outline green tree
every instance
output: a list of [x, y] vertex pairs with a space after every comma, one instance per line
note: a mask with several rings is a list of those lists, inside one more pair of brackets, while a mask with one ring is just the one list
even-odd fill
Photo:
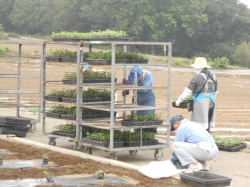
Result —
[[[191, 38], [190, 42], [192, 49], [191, 55], [197, 56], [196, 54], [201, 52], [213, 56], [213, 58], [218, 57], [226, 56], [231, 62], [232, 56], [227, 56], [229, 46], [233, 47], [243, 41], [249, 38], [250, 20], [250, 12], [245, 5], [239, 4], [238, 0], [226, 0], [228, 1], [220, 0], [206, 0], [206, 6], [204, 10], [204, 14], [208, 15], [208, 23], [203, 25], [198, 33], [195, 33], [193, 37]], [[216, 46], [217, 48], [218, 46], [222, 47], [223, 42], [225, 54], [221, 54], [222, 49], [218, 55], [219, 56], [215, 56], [215, 49], [212, 49]], [[224, 47], [227, 45], [228, 47]], [[211, 52], [211, 54], [208, 53]]]
[[12, 26], [10, 19], [9, 18], [9, 16], [10, 14], [13, 9], [14, 4], [15, 0], [0, 0], [0, 24], [1, 24], [5, 27], [5, 31], [8, 32], [12, 30], [14, 30], [13, 24]]
[[246, 43], [248, 42], [244, 42], [237, 46], [237, 48], [235, 54], [235, 64], [240, 66], [250, 68], [250, 42]]

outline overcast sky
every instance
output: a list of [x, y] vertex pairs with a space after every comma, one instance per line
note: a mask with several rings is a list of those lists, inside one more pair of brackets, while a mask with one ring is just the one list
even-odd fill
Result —
[[249, 9], [250, 7], [250, 0], [238, 0], [241, 2], [247, 5]]

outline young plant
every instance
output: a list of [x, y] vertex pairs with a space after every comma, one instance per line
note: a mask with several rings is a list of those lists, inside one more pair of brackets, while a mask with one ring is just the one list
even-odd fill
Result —
[[171, 180], [172, 186], [176, 186], [178, 183], [176, 179], [174, 178]]
[[83, 162], [80, 163], [79, 164], [78, 162], [77, 167], [79, 167], [83, 168], [85, 165], [85, 163]]
[[49, 171], [45, 170], [44, 169], [43, 174], [46, 176], [46, 180], [49, 182], [54, 182], [54, 177]]
[[42, 155], [42, 159], [47, 159], [48, 160], [49, 159], [48, 154], [44, 153]]
[[100, 169], [96, 171], [96, 172], [98, 179], [103, 179], [104, 177], [104, 171]]
[[51, 173], [49, 171], [45, 170], [44, 169], [43, 173], [47, 178]]

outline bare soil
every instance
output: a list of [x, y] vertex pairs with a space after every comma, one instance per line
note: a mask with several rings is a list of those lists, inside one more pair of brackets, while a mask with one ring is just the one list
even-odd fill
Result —
[[[250, 101], [249, 97], [250, 93], [250, 75], [235, 75], [217, 74], [219, 87], [219, 92], [216, 105], [216, 128], [250, 129]], [[120, 176], [127, 176], [139, 182], [131, 186], [139, 186], [143, 187], [150, 186], [159, 187], [171, 185], [171, 179], [167, 178], [158, 180], [153, 180], [144, 176], [137, 172], [126, 169], [103, 164], [88, 160], [76, 157], [71, 157], [48, 150], [45, 151], [50, 155], [50, 160], [56, 164], [62, 166], [59, 168], [49, 168], [48, 170], [56, 176], [67, 175], [66, 171], [70, 170], [72, 174], [94, 174], [96, 170], [103, 169], [108, 174], [114, 174]], [[4, 156], [4, 159], [18, 159], [22, 160], [33, 159], [40, 159], [41, 155], [44, 150], [37, 149], [33, 147], [16, 144], [10, 145], [10, 142], [0, 141], [0, 148], [8, 150], [14, 154], [8, 156]], [[76, 72], [76, 64], [72, 63], [65, 63], [47, 62], [46, 67], [46, 80], [62, 80], [65, 72]], [[186, 72], [177, 72], [173, 71], [171, 74], [171, 101], [174, 101], [182, 92], [188, 84], [194, 73]], [[31, 168], [29, 169], [15, 170], [3, 169], [0, 176], [1, 180], [8, 179], [37, 178], [35, 177], [43, 178], [42, 168]], [[154, 86], [161, 87], [167, 86], [167, 78], [168, 72], [160, 68], [147, 68], [153, 73], [154, 81]], [[31, 75], [38, 76], [40, 72], [40, 64], [36, 62], [25, 61], [22, 65], [22, 75]], [[18, 62], [6, 60], [0, 62], [0, 74], [16, 74], [18, 70]], [[21, 79], [21, 89], [28, 90], [38, 91], [39, 87], [39, 79]], [[235, 131], [223, 130], [214, 132], [212, 134], [222, 135], [243, 136], [250, 142], [250, 131]], [[37, 57], [41, 50], [39, 46], [28, 45], [23, 47], [23, 53], [28, 57]], [[167, 102], [167, 98], [168, 90], [155, 90], [156, 100], [156, 104], [160, 106]], [[18, 82], [14, 79], [1, 79], [0, 85], [1, 89], [16, 89]], [[56, 84], [48, 84], [46, 88], [46, 94], [55, 89], [72, 89], [76, 87], [69, 86], [58, 83]], [[38, 95], [32, 94], [21, 95], [21, 100], [34, 104], [38, 102]], [[171, 107], [171, 116], [177, 114], [183, 114], [186, 118], [190, 118], [191, 114], [185, 109], [175, 108]], [[51, 45], [47, 46], [47, 51], [51, 48], [64, 48], [75, 51], [77, 46], [63, 45]], [[123, 77], [123, 67], [116, 67], [116, 77], [120, 83]], [[16, 100], [16, 95], [12, 94], [1, 95], [1, 101]], [[14, 49], [13, 45], [3, 45], [7, 47], [12, 55], [17, 54], [17, 44]], [[102, 69], [106, 71], [111, 71], [111, 66], [93, 66], [98, 69]], [[153, 57], [151, 63], [156, 63], [162, 60], [160, 57]], [[78, 167], [77, 164], [85, 162], [84, 168]], [[166, 119], [164, 111], [156, 111], [162, 114], [162, 118]], [[188, 185], [178, 181], [178, 185], [184, 187]], [[121, 91], [118, 90], [118, 99], [121, 98]], [[54, 105], [54, 103], [48, 103], [48, 105]], [[111, 185], [102, 185], [106, 187]], [[130, 100], [131, 96], [127, 99]]]
[[[49, 162], [61, 166], [58, 168], [47, 168], [46, 170], [55, 176], [63, 176], [72, 177], [75, 175], [85, 176], [87, 174], [91, 175], [95, 175], [96, 171], [100, 169], [104, 170], [105, 176], [111, 175], [115, 175], [119, 178], [126, 180], [131, 183], [128, 185], [120, 185], [114, 184], [118, 187], [126, 186], [149, 187], [155, 186], [153, 187], [171, 186], [171, 178], [166, 178], [154, 180], [143, 175], [136, 171], [123, 168], [100, 163], [89, 159], [83, 159], [79, 157], [66, 155], [60, 153], [45, 149], [39, 149], [32, 146], [0, 140], [0, 150], [8, 152], [12, 154], [2, 156], [3, 160], [41, 160], [41, 156], [43, 153], [47, 153], [49, 157]], [[33, 167], [31, 168], [26, 168], [17, 170], [13, 169], [0, 169], [1, 173], [0, 180], [10, 180], [32, 178], [45, 178], [43, 171], [46, 169], [37, 167]], [[93, 185], [96, 187], [110, 187], [115, 185], [108, 184], [110, 185], [101, 184], [99, 185]], [[191, 185], [188, 185], [179, 181], [179, 187], [188, 187]], [[55, 187], [60, 185], [52, 185], [48, 185]]]

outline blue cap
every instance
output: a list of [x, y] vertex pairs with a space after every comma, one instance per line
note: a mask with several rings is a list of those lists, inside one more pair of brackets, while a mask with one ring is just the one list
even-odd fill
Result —
[[[130, 71], [129, 77], [129, 81], [134, 83], [134, 79], [135, 67], [133, 66]], [[142, 72], [142, 68], [143, 67], [139, 66], [137, 68], [137, 82], [139, 82], [141, 78]]]
[[85, 69], [87, 69], [92, 66], [88, 65], [90, 64], [85, 64], [83, 67], [83, 71], [82, 69], [83, 72], [87, 70]]
[[184, 119], [182, 115], [177, 115], [173, 116], [170, 120], [171, 127], [170, 131], [175, 131], [175, 129], [173, 128], [173, 124], [174, 125], [176, 121], [180, 121], [180, 120]]

